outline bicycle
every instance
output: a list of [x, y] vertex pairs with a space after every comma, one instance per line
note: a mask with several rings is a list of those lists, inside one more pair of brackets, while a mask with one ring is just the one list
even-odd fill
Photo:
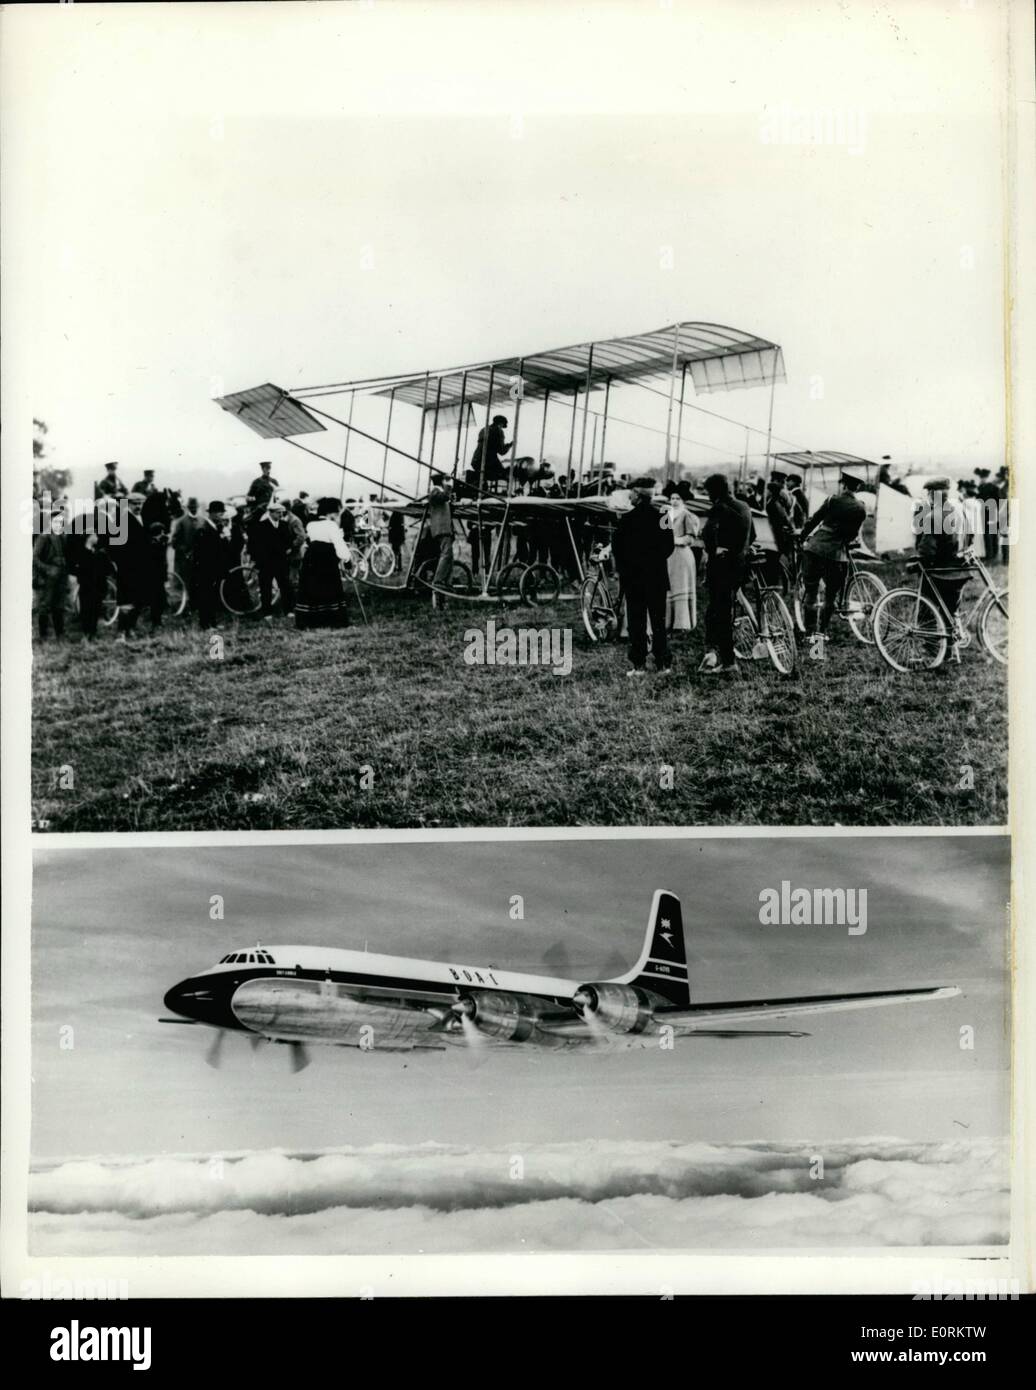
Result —
[[[876, 604], [887, 591], [887, 587], [879, 577], [857, 566], [856, 553], [851, 547], [847, 547], [846, 556], [848, 567], [842, 589], [835, 607], [835, 615], [845, 619], [857, 640], [867, 645], [874, 645], [872, 615]], [[796, 538], [793, 560], [788, 565], [782, 556], [782, 568], [791, 580], [790, 594], [796, 630], [802, 635], [806, 632], [804, 595], [805, 591], [801, 559], [802, 547]]]
[[363, 540], [359, 537], [349, 540], [347, 544], [352, 560], [352, 577], [362, 582], [371, 582], [369, 577], [372, 573], [379, 582], [389, 579], [396, 570], [395, 555], [390, 545], [380, 540], [378, 532], [369, 533]]
[[[250, 616], [260, 611], [261, 605], [258, 576], [258, 570], [245, 551], [242, 556], [242, 563], [232, 568], [220, 582], [219, 590], [221, 601], [228, 612], [236, 617]], [[279, 594], [279, 589], [274, 580], [274, 600]]]
[[952, 649], [953, 659], [959, 660], [959, 650], [970, 645], [974, 630], [988, 654], [1000, 664], [1008, 664], [1008, 590], [997, 590], [989, 571], [972, 550], [967, 550], [952, 571], [971, 570], [983, 581], [983, 588], [965, 617], [951, 614], [935, 585], [925, 583], [926, 576], [939, 577], [940, 569], [925, 571], [918, 560], [909, 561], [906, 569], [920, 572], [917, 589], [903, 587], [889, 590], [875, 607], [873, 615], [874, 640], [884, 660], [895, 670], [903, 672], [919, 669], [937, 669]]
[[[109, 575], [104, 579], [104, 595], [101, 602], [98, 618], [98, 626], [109, 627], [115, 624], [118, 614], [117, 582], [113, 576]], [[66, 596], [65, 608], [67, 617], [78, 619], [80, 615], [79, 581], [75, 576], [71, 576]]]
[[756, 546], [749, 551], [747, 579], [738, 590], [734, 626], [734, 646], [736, 657], [744, 661], [768, 658], [779, 673], [789, 675], [794, 671], [797, 658], [795, 626], [779, 587], [768, 583], [765, 577], [767, 562], [766, 552]]
[[614, 600], [607, 566], [612, 557], [611, 545], [601, 542], [594, 546], [590, 552], [588, 565], [590, 569], [580, 588], [580, 608], [584, 626], [591, 642], [595, 643], [613, 640], [618, 636], [621, 626], [621, 593]]

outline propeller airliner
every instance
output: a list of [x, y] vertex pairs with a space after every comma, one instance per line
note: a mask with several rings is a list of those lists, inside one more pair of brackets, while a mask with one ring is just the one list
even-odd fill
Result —
[[493, 966], [447, 963], [314, 946], [261, 946], [231, 952], [213, 966], [176, 984], [163, 999], [172, 1016], [160, 1022], [207, 1025], [217, 1031], [207, 1061], [218, 1066], [225, 1033], [245, 1033], [256, 1046], [262, 1040], [289, 1045], [295, 1071], [309, 1064], [306, 1044], [319, 1043], [381, 1051], [443, 1050], [450, 1044], [567, 1048], [580, 1046], [625, 1048], [658, 1045], [660, 1036], [728, 1038], [809, 1035], [749, 1026], [808, 1015], [952, 997], [961, 993], [956, 986], [696, 1003], [691, 1000], [680, 900], [666, 889], [654, 893], [643, 949], [634, 968], [616, 978], [590, 982], [500, 970]]

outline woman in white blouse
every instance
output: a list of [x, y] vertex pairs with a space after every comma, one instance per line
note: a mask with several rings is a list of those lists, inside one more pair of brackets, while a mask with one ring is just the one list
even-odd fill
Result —
[[297, 628], [340, 627], [349, 623], [342, 581], [341, 562], [350, 560], [350, 553], [340, 526], [341, 503], [332, 498], [323, 498], [318, 502], [316, 519], [306, 526], [307, 544], [301, 564], [298, 595], [295, 607], [295, 620]]
[[667, 561], [669, 584], [667, 607], [667, 625], [670, 631], [691, 631], [697, 626], [696, 586], [697, 582], [696, 564], [692, 544], [699, 532], [700, 522], [696, 515], [689, 510], [679, 492], [673, 492], [669, 500], [668, 516], [674, 539], [674, 549]]

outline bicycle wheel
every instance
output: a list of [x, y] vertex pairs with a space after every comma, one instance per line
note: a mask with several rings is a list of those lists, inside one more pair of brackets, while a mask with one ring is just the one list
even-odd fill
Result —
[[506, 601], [518, 601], [521, 591], [521, 581], [527, 568], [524, 562], [514, 560], [504, 566], [498, 574], [495, 586], [495, 591], [500, 599]]
[[258, 612], [261, 606], [257, 574], [253, 566], [247, 564], [234, 567], [220, 583], [220, 597], [225, 608], [234, 616], [247, 616]]
[[174, 569], [167, 577], [165, 588], [166, 589], [167, 613], [173, 617], [181, 616], [187, 604], [187, 588], [182, 576]]
[[781, 570], [784, 577], [784, 588], [786, 596], [786, 605], [791, 613], [796, 631], [801, 634], [805, 633], [802, 580], [797, 568], [787, 556], [781, 556], [780, 561]]
[[522, 575], [519, 588], [522, 601], [530, 606], [548, 605], [556, 601], [560, 590], [560, 577], [555, 569], [548, 564], [535, 564], [528, 567]]
[[384, 542], [378, 542], [373, 545], [368, 553], [368, 560], [371, 571], [377, 579], [383, 580], [391, 577], [395, 570], [395, 556], [391, 546]]
[[770, 660], [779, 673], [789, 675], [794, 670], [797, 658], [794, 623], [782, 597], [775, 590], [766, 590], [762, 597], [762, 603], [766, 634], [764, 638]]
[[949, 645], [945, 620], [934, 603], [913, 589], [895, 589], [886, 593], [876, 604], [873, 611], [874, 639], [879, 651], [888, 664], [900, 672], [937, 668], [945, 658]]
[[990, 593], [979, 618], [978, 627], [980, 637], [986, 649], [993, 658], [1002, 664], [1008, 664], [1008, 593], [1006, 589], [995, 593]]
[[584, 626], [591, 641], [597, 643], [612, 640], [617, 635], [619, 623], [617, 613], [606, 582], [600, 574], [588, 576], [583, 582], [580, 593], [580, 607]]
[[363, 582], [367, 577], [369, 568], [368, 557], [355, 543], [350, 541], [346, 543], [350, 555], [351, 571], [343, 572], [343, 578], [354, 578]]
[[118, 612], [117, 582], [113, 576], [109, 576], [105, 585], [105, 591], [101, 606], [99, 621], [103, 626], [109, 627], [116, 623]]
[[734, 649], [738, 659], [751, 662], [754, 655], [758, 634], [758, 626], [755, 614], [749, 601], [743, 592], [739, 590], [735, 607], [734, 626]]
[[[475, 589], [470, 569], [464, 562], [453, 560], [448, 592], [460, 595], [470, 595]], [[418, 568], [415, 574], [417, 581], [430, 589], [434, 588], [433, 581], [438, 563], [438, 559], [429, 559]]]
[[866, 645], [873, 645], [873, 610], [878, 601], [887, 591], [886, 585], [875, 575], [865, 571], [859, 571], [849, 580], [844, 597], [846, 619], [855, 637]]

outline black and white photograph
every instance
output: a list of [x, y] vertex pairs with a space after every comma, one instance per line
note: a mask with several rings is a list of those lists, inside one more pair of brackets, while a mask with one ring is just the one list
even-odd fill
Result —
[[819, 17], [781, 3], [379, 4], [88, 6], [97, 16], [5, 16], [55, 46], [48, 74], [11, 72], [16, 101], [48, 158], [8, 174], [23, 194], [32, 290], [22, 349], [31, 381], [33, 653], [33, 829], [42, 832], [545, 825], [1001, 825], [1007, 820], [1008, 569], [1014, 540], [1003, 268], [1011, 229], [1002, 186], [1006, 6], [914, 0], [879, 20], [865, 7], [829, 5]]
[[[170, 1376], [281, 1377], [268, 1343], [314, 1350], [307, 1374], [342, 1373], [339, 1344], [402, 1350], [414, 1306], [433, 1308], [433, 1344], [475, 1375], [486, 1365], [467, 1338], [488, 1310], [521, 1328], [541, 1304], [636, 1300], [671, 1340], [670, 1299], [689, 1301], [680, 1328], [714, 1358], [781, 1351], [767, 1371], [833, 1370], [852, 1360], [989, 1361], [993, 1305], [1031, 1297], [1032, 757], [1027, 515], [1036, 435], [1034, 13], [1011, 0], [265, 0], [116, 4], [0, 5], [0, 221], [2, 429], [3, 1142], [0, 1146], [0, 1298], [22, 1300], [26, 1363], [119, 1362]], [[565, 1313], [566, 1360], [596, 1373], [609, 1328], [584, 1336]], [[209, 1315], [260, 1332], [204, 1337]]]
[[1003, 1246], [1008, 1237], [1009, 1033], [1007, 956], [1008, 842], [1004, 836], [927, 837], [574, 840], [97, 851], [39, 848], [35, 873], [31, 1250], [49, 1256], [892, 1249]]

